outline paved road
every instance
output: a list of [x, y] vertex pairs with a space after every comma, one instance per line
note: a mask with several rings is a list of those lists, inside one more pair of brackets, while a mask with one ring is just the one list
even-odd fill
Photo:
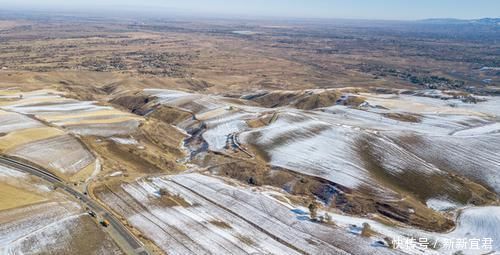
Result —
[[117, 244], [126, 247], [121, 247], [126, 253], [131, 254], [147, 255], [148, 253], [140, 242], [123, 226], [121, 222], [117, 219], [103, 207], [94, 201], [89, 197], [75, 190], [70, 186], [66, 184], [58, 177], [45, 170], [16, 160], [11, 158], [0, 155], [0, 164], [6, 166], [10, 167], [16, 170], [28, 173], [44, 179], [74, 196], [103, 219], [108, 221], [111, 232], [117, 233], [122, 240], [115, 240]]

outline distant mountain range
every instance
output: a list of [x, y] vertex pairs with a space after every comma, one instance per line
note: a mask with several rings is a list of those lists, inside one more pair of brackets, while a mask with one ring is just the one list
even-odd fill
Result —
[[459, 19], [443, 18], [445, 19], [437, 18], [435, 19], [430, 19], [420, 20], [419, 22], [425, 23], [440, 24], [469, 24], [490, 25], [500, 25], [500, 18], [491, 18], [471, 19], [469, 20]]

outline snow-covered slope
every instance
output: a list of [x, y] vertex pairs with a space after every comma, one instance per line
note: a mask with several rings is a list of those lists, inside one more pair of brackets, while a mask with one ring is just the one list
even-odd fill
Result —
[[[157, 96], [159, 103], [193, 112], [196, 118], [206, 126], [202, 136], [212, 151], [226, 152], [232, 147], [227, 145], [233, 140], [250, 146], [270, 164], [310, 176], [319, 177], [351, 189], [369, 188], [375, 193], [384, 193], [386, 198], [403, 191], [417, 193], [421, 199], [433, 198], [426, 189], [437, 185], [442, 187], [435, 196], [444, 196], [461, 203], [467, 203], [471, 196], [462, 194], [469, 192], [462, 181], [452, 175], [463, 176], [495, 192], [499, 193], [500, 150], [500, 137], [497, 132], [499, 120], [500, 99], [491, 96], [475, 104], [465, 103], [457, 99], [442, 100], [425, 96], [386, 94], [360, 94], [366, 101], [358, 107], [335, 105], [308, 111], [286, 107], [272, 108], [257, 107], [245, 102], [217, 96], [194, 94], [169, 90], [146, 90], [145, 94]], [[270, 116], [274, 117], [263, 120], [262, 125], [252, 126], [250, 122]], [[380, 185], [381, 180], [405, 184]], [[418, 177], [418, 181], [411, 183], [408, 178]]]
[[[399, 252], [372, 245], [374, 240], [353, 235], [346, 230], [313, 222], [298, 215], [291, 209], [264, 194], [248, 188], [229, 185], [219, 179], [198, 174], [183, 174], [179, 175], [140, 180], [135, 183], [123, 185], [118, 193], [100, 193], [101, 198], [115, 210], [127, 217], [130, 222], [163, 249], [171, 254], [204, 254], [208, 252], [219, 254], [250, 254], [254, 253], [275, 254], [395, 254]], [[167, 199], [175, 199], [178, 203], [166, 202]]]

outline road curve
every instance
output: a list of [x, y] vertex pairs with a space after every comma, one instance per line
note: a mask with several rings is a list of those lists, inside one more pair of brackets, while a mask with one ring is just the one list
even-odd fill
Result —
[[39, 167], [30, 165], [7, 156], [0, 155], [0, 164], [6, 166], [10, 167], [16, 170], [37, 176], [57, 186], [78, 199], [89, 208], [93, 211], [102, 216], [103, 219], [109, 222], [108, 228], [112, 228], [113, 232], [117, 233], [122, 238], [122, 242], [115, 240], [118, 245], [122, 244], [124, 252], [128, 254], [141, 255], [145, 255], [149, 254], [146, 250], [141, 242], [136, 239], [134, 235], [129, 232], [118, 219], [117, 219], [103, 207], [94, 201], [89, 197], [75, 190], [71, 187], [63, 182], [60, 178]]

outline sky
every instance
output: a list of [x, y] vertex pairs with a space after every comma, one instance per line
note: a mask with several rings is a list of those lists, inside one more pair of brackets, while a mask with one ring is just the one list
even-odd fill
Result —
[[14, 0], [0, 0], [0, 10], [17, 8], [39, 10], [86, 11], [103, 11], [112, 13], [122, 11], [152, 12], [156, 14], [163, 13], [167, 14], [172, 13], [211, 15], [254, 17], [284, 17], [307, 18], [342, 18], [365, 19], [402, 20], [411, 20], [431, 18], [449, 18], [470, 19], [486, 17], [500, 17], [500, 0]]

